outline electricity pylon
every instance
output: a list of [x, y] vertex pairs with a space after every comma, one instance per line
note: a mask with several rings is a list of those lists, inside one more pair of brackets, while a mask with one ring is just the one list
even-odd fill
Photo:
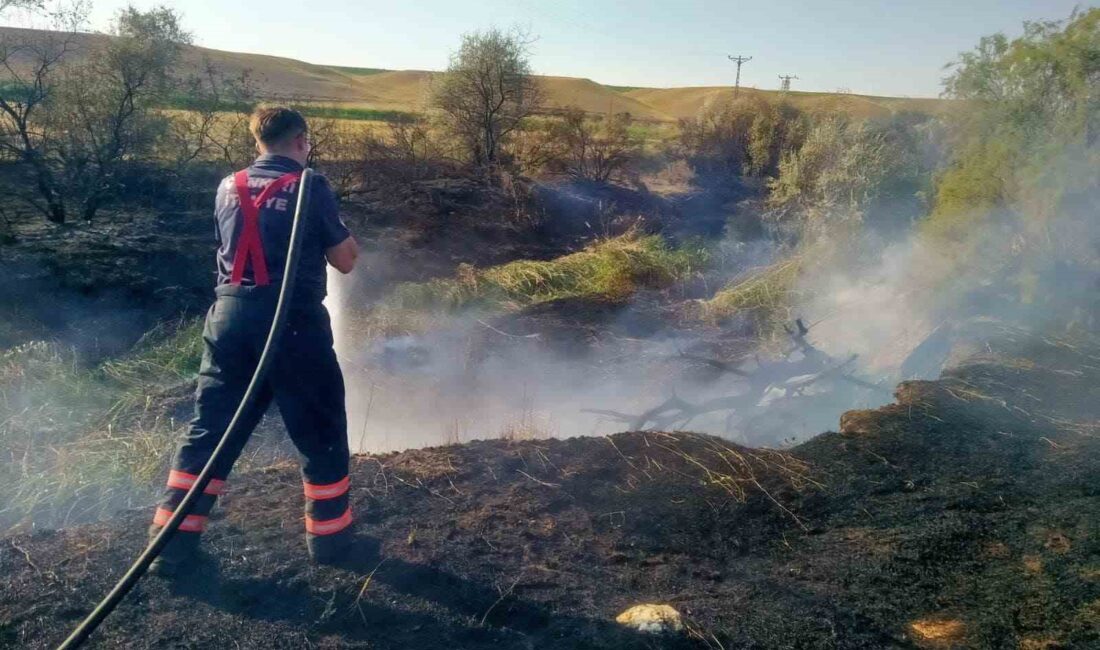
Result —
[[792, 75], [779, 75], [779, 79], [781, 80], [781, 91], [786, 92], [790, 90], [790, 83], [792, 79], [798, 80], [799, 77]]
[[736, 56], [728, 55], [728, 58], [736, 63], [737, 69], [735, 84], [735, 97], [739, 92], [739, 86], [741, 67], [744, 63], [752, 60], [752, 57]]

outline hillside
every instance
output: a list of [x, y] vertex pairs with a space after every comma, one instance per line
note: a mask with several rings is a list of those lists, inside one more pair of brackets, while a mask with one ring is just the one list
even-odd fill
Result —
[[[939, 112], [945, 104], [943, 100], [924, 98], [903, 98], [881, 97], [851, 94], [797, 92], [781, 93], [777, 91], [743, 88], [739, 91], [746, 96], [760, 96], [771, 99], [783, 96], [794, 105], [806, 111], [829, 111], [844, 112], [860, 118], [885, 116], [903, 110], [927, 113]], [[665, 115], [678, 119], [692, 117], [705, 107], [712, 104], [731, 100], [734, 96], [734, 88], [725, 86], [717, 87], [649, 88], [630, 89], [623, 92], [625, 96], [643, 103]]]
[[[591, 80], [567, 77], [539, 76], [539, 80], [546, 98], [547, 105], [552, 108], [575, 106], [591, 113], [599, 113], [628, 111], [636, 118], [646, 120], [668, 120], [668, 116], [635, 99], [618, 93]], [[423, 111], [433, 73], [426, 71], [385, 71], [380, 73], [358, 76], [353, 79], [356, 105], [378, 110]]]
[[[346, 568], [310, 567], [301, 540], [300, 484], [292, 463], [234, 477], [207, 536], [210, 558], [194, 579], [171, 583], [148, 577], [96, 635], [91, 647], [385, 648], [962, 648], [1087, 648], [1100, 643], [1100, 506], [1096, 368], [1080, 365], [1096, 351], [1017, 336], [990, 343], [938, 381], [902, 383], [896, 405], [846, 415], [840, 433], [826, 433], [785, 453], [748, 448], [698, 434], [649, 432], [564, 440], [488, 441], [354, 459], [352, 500], [365, 538]], [[106, 590], [142, 545], [148, 507], [99, 524], [10, 536], [0, 542], [0, 569], [7, 581], [0, 598], [0, 646], [51, 648]], [[685, 616], [685, 635], [658, 640], [622, 629], [613, 622], [615, 615], [638, 602], [669, 603]]]
[[[190, 46], [185, 48], [181, 74], [200, 71], [208, 60], [230, 77], [249, 71], [260, 95], [267, 98], [323, 101], [376, 110], [417, 112], [423, 109], [431, 72], [414, 70], [388, 70], [321, 65], [270, 55], [233, 52]], [[658, 89], [642, 88], [623, 91], [588, 79], [554, 76], [539, 76], [550, 108], [576, 106], [590, 113], [629, 111], [638, 120], [667, 121], [691, 116], [708, 103], [732, 96], [733, 89], [729, 87], [679, 88]], [[854, 95], [791, 92], [788, 96], [801, 107], [843, 110], [859, 116], [883, 115], [899, 109], [934, 111], [940, 104], [939, 100], [889, 98]], [[103, 46], [112, 37], [100, 34], [81, 34], [76, 37], [72, 52], [76, 57], [85, 56]], [[1, 38], [34, 40], [59, 37], [59, 33], [0, 26]], [[774, 91], [743, 90], [775, 96]]]

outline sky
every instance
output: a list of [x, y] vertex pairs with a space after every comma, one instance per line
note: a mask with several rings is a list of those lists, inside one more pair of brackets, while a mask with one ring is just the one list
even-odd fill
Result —
[[[999, 32], [1018, 36], [1024, 21], [1066, 19], [1081, 0], [770, 0], [766, 2], [669, 0], [489, 0], [478, 2], [455, 0], [378, 1], [372, 0], [265, 0], [261, 2], [228, 2], [221, 0], [92, 0], [91, 27], [105, 32], [115, 12], [127, 3], [142, 8], [165, 5], [178, 9], [198, 45], [225, 50], [281, 55], [314, 63], [394, 69], [442, 70], [463, 33], [493, 26], [525, 29], [538, 38], [532, 45], [532, 66], [538, 74], [584, 77], [610, 85], [662, 87], [734, 84], [735, 67], [727, 55], [752, 56], [742, 69], [741, 85], [767, 89], [779, 87], [778, 74], [793, 74], [792, 89], [898, 96], [938, 96], [945, 65], [976, 44], [981, 36]], [[14, 14], [2, 17], [6, 24], [19, 24], [20, 17]]]

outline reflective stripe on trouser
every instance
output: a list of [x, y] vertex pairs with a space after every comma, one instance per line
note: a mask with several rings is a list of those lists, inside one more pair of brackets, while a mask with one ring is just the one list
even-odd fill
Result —
[[305, 506], [305, 526], [308, 533], [319, 536], [336, 534], [347, 528], [351, 522], [351, 514], [349, 506], [349, 479], [346, 475], [339, 480], [327, 483], [314, 483], [304, 478], [303, 486], [306, 499]]
[[[175, 535], [161, 554], [170, 561], [176, 556], [182, 556], [194, 550], [197, 546], [200, 535], [205, 529], [209, 514], [213, 507], [216, 497], [224, 491], [226, 481], [213, 478], [207, 485], [191, 513], [184, 518]], [[156, 508], [149, 532], [150, 540], [165, 526], [188, 491], [197, 479], [198, 475], [174, 469], [170, 471], [166, 484], [165, 495], [160, 506]]]
[[[291, 311], [267, 380], [261, 388], [251, 409], [244, 413], [238, 430], [212, 474], [219, 480], [207, 486], [192, 515], [206, 517], [241, 451], [272, 401], [276, 402], [289, 436], [301, 455], [303, 479], [319, 491], [315, 495], [330, 498], [307, 500], [307, 515], [318, 523], [317, 530], [331, 531], [347, 519], [348, 501], [346, 488], [341, 495], [341, 482], [347, 483], [349, 456], [342, 375], [332, 346], [332, 336], [327, 311], [320, 305], [296, 305]], [[218, 299], [208, 312], [203, 333], [205, 348], [196, 391], [195, 418], [177, 450], [162, 506], [171, 513], [207, 462], [221, 438], [250, 381], [266, 337], [274, 309], [275, 287], [223, 286], [217, 288]], [[176, 537], [198, 538], [198, 522], [194, 531]], [[339, 530], [319, 537], [339, 537], [346, 525]]]
[[307, 546], [314, 557], [336, 553], [346, 545], [351, 532], [352, 516], [349, 501], [349, 490], [350, 482], [347, 474], [336, 480], [331, 480], [338, 469], [334, 467], [334, 472], [326, 478], [303, 478], [303, 489], [305, 497], [305, 527], [307, 535]]

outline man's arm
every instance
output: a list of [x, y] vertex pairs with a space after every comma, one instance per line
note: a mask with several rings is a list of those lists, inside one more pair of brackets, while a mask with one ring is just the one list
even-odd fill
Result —
[[353, 270], [359, 254], [359, 247], [353, 236], [349, 235], [343, 241], [338, 244], [327, 249], [325, 253], [328, 263], [342, 273], [347, 274]]
[[321, 236], [321, 241], [328, 263], [342, 273], [347, 274], [353, 270], [359, 253], [359, 246], [346, 226], [340, 218], [338, 201], [327, 180], [323, 175], [314, 175], [312, 214], [317, 215]]

